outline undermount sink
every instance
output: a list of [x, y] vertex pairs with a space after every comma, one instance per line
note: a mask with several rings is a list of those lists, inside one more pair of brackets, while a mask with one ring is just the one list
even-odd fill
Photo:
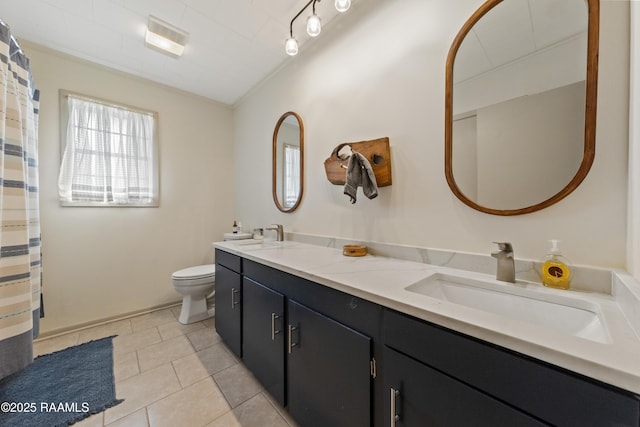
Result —
[[503, 316], [507, 318], [541, 326], [562, 333], [601, 343], [610, 343], [611, 339], [596, 304], [567, 296], [531, 290], [526, 285], [505, 283], [489, 279], [484, 280], [442, 273], [437, 273], [405, 288], [408, 291], [456, 304]]

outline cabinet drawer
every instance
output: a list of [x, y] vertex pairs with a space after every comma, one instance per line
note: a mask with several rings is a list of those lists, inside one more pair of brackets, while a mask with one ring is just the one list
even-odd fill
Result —
[[215, 257], [216, 263], [224, 266], [238, 273], [242, 273], [242, 258], [216, 248], [215, 253]]
[[382, 317], [382, 311], [381, 306], [354, 296], [287, 273], [250, 260], [244, 259], [243, 264], [243, 275], [290, 298], [295, 300], [344, 324], [348, 325], [352, 328], [374, 338], [379, 337], [380, 326]]
[[383, 337], [385, 344], [486, 393], [554, 425], [569, 426], [592, 426], [597, 427], [609, 425], [638, 427], [640, 418], [640, 405], [638, 397], [630, 393], [511, 351], [426, 322], [391, 310], [384, 310]]

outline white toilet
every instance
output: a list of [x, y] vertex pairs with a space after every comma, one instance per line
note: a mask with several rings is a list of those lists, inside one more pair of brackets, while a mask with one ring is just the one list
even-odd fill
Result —
[[172, 279], [173, 285], [177, 292], [183, 295], [182, 309], [179, 318], [179, 323], [186, 324], [197, 322], [214, 316], [215, 312], [214, 308], [208, 310], [207, 303], [207, 299], [212, 297], [215, 293], [215, 264], [211, 264], [192, 267], [177, 271], [172, 274]]

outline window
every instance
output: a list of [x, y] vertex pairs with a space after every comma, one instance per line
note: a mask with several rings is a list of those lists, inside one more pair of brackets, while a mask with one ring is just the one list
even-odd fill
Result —
[[300, 147], [288, 144], [284, 144], [284, 178], [283, 182], [284, 206], [282, 207], [289, 208], [294, 206], [297, 201], [300, 194]]
[[59, 196], [63, 206], [158, 206], [157, 113], [146, 111], [62, 91], [60, 94], [62, 159], [59, 178]]

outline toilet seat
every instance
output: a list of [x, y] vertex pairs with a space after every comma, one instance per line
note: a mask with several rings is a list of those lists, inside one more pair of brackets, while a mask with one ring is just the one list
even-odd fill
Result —
[[185, 280], [198, 279], [211, 278], [215, 277], [215, 264], [209, 264], [207, 265], [203, 265], [192, 267], [187, 268], [177, 271], [172, 274], [172, 279], [178, 281]]
[[214, 282], [215, 282], [215, 267], [214, 263], [209, 265], [204, 265], [191, 267], [177, 271], [172, 274], [172, 279], [173, 285], [177, 288], [189, 287], [208, 284]]

